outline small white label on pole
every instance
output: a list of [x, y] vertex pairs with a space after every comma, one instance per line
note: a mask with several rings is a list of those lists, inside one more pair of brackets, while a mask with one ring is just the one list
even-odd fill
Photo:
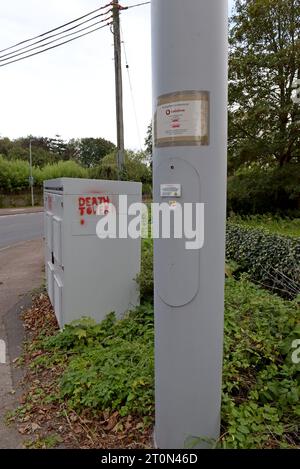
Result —
[[187, 92], [180, 92], [162, 96], [158, 100], [158, 104], [155, 119], [155, 146], [161, 146], [192, 145], [209, 145], [209, 92], [203, 92], [189, 91]]
[[161, 184], [160, 187], [160, 196], [163, 197], [181, 197], [181, 185], [179, 184]]

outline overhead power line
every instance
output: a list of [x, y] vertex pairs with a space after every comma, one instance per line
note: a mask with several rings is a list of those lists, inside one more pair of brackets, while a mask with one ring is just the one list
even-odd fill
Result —
[[[0, 68], [13, 63], [18, 62], [42, 53], [56, 48], [104, 28], [113, 24], [113, 16], [104, 19], [91, 24], [81, 29], [76, 29], [82, 25], [88, 23], [99, 17], [108, 15], [116, 6], [121, 11], [149, 4], [152, 2], [148, 1], [135, 4], [129, 5], [125, 7], [121, 6], [116, 0], [114, 0], [86, 14], [36, 36], [24, 40], [4, 49], [0, 50], [0, 54], [7, 51], [12, 51], [5, 54], [0, 55]], [[67, 40], [46, 48], [44, 47], [67, 37], [74, 36]], [[100, 11], [103, 11], [101, 13], [83, 21], [79, 22], [81, 20], [90, 16]], [[93, 29], [89, 29], [103, 22], [107, 22], [104, 25]], [[41, 48], [42, 50], [28, 54], [28, 53]], [[74, 26], [63, 30], [72, 23]], [[45, 42], [54, 37], [58, 38], [51, 41]], [[78, 35], [78, 32], [86, 31], [85, 33]], [[22, 45], [27, 44], [26, 46], [18, 48], [17, 47]], [[56, 34], [48, 35], [56, 31], [58, 31]], [[64, 34], [69, 31], [73, 31], [72, 33]], [[36, 42], [31, 42], [36, 40]], [[36, 47], [31, 47], [36, 45]]]
[[[5, 57], [10, 58], [15, 57], [15, 55], [11, 55], [16, 53], [24, 50], [25, 54], [27, 50], [33, 46], [37, 44], [41, 44], [40, 47], [43, 47], [43, 42], [54, 37], [59, 36], [67, 32], [75, 29], [82, 25], [94, 20], [96, 18], [108, 15], [109, 12], [111, 12], [111, 9], [103, 13], [101, 13], [77, 24], [71, 27], [56, 33], [49, 36], [44, 37], [44, 38], [22, 47], [2, 55], [0, 55], [0, 59], [5, 58]], [[88, 25], [87, 27], [73, 32], [73, 34], [76, 34], [77, 32], [82, 31], [96, 25], [97, 24], [103, 22], [101, 21]], [[56, 39], [57, 40], [59, 40], [72, 34], [69, 34]], [[13, 46], [10, 48], [9, 49], [13, 49]], [[33, 49], [29, 49], [29, 50], [33, 50], [34, 48]]]
[[135, 120], [137, 133], [140, 149], [142, 149], [141, 138], [140, 132], [136, 106], [135, 101], [132, 83], [130, 71], [129, 67], [127, 54], [125, 42], [122, 28], [121, 27], [121, 31], [122, 41], [123, 47], [125, 60], [125, 64], [127, 72], [129, 85], [131, 96], [132, 104]]
[[48, 34], [58, 30], [64, 27], [74, 23], [93, 14], [110, 6], [111, 6], [111, 3], [109, 3], [105, 5], [88, 13], [68, 22], [62, 25], [47, 31], [41, 34], [25, 40], [19, 42], [11, 46], [4, 49], [0, 50], [0, 53], [4, 52], [11, 49], [23, 44], [34, 40], [42, 37]]
[[110, 26], [113, 22], [109, 22], [99, 27], [87, 32], [75, 37], [63, 42], [34, 53], [27, 55], [28, 56], [18, 58], [5, 63], [4, 64], [0, 64], [0, 67], [3, 67], [12, 63], [20, 61], [36, 55], [40, 54], [44, 52], [58, 47], [62, 45], [70, 42], [85, 36], [92, 33], [93, 32], [104, 28]]
[[[23, 52], [21, 52], [14, 54], [13, 52], [13, 55], [9, 54], [9, 57], [1, 58], [4, 56], [0, 56], [0, 61], [0, 62], [4, 62], [13, 58], [16, 57], [20, 56], [37, 49], [42, 48], [52, 43], [59, 41], [64, 38], [72, 36], [88, 29], [92, 28], [92, 27], [102, 23], [107, 22], [112, 19], [112, 15], [109, 17], [101, 20], [83, 28], [61, 36], [48, 42], [42, 42], [44, 43], [34, 47], [29, 47], [27, 46]], [[64, 44], [64, 42], [60, 44], [58, 45]], [[43, 49], [43, 51], [45, 50], [49, 50], [47, 49]], [[48, 39], [47, 37], [44, 41]]]
[[120, 9], [125, 10], [138, 7], [146, 5], [151, 4], [151, 1], [148, 1], [144, 2], [136, 4], [131, 5], [124, 7], [123, 7]]

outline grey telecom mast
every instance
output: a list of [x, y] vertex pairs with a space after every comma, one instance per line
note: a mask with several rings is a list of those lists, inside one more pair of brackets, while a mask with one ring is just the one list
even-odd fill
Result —
[[153, 107], [154, 137], [153, 148], [154, 202], [167, 202], [175, 212], [176, 207], [185, 203], [204, 204], [204, 246], [200, 249], [186, 249], [186, 239], [155, 239], [154, 246], [156, 381], [156, 410], [155, 443], [158, 448], [183, 448], [190, 436], [203, 438], [201, 446], [208, 446], [210, 441], [219, 438], [222, 369], [224, 290], [224, 267], [227, 133], [227, 0], [152, 0]]

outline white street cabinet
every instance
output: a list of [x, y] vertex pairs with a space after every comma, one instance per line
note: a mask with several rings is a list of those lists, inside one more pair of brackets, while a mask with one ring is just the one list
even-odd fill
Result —
[[127, 195], [127, 205], [141, 201], [142, 184], [133, 182], [62, 178], [44, 181], [45, 241], [46, 276], [47, 291], [60, 327], [84, 316], [92, 317], [99, 323], [107, 314], [114, 311], [118, 317], [139, 303], [139, 295], [136, 278], [140, 271], [141, 239], [119, 238], [100, 239], [95, 232], [97, 223], [111, 203], [116, 209], [116, 216], [120, 215], [119, 210], [125, 212], [124, 204], [119, 205], [119, 195]]

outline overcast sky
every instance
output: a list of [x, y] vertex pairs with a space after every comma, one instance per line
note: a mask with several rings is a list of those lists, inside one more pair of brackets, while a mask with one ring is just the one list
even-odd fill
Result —
[[[54, 137], [57, 133], [64, 138], [103, 137], [116, 143], [113, 46], [113, 38], [109, 29], [105, 28], [92, 34], [55, 49], [25, 60], [0, 68], [0, 137], [6, 136], [13, 138], [29, 135]], [[150, 40], [150, 4], [122, 12], [121, 18], [124, 42], [126, 47], [139, 126], [140, 140], [135, 120], [127, 74], [124, 68], [124, 102], [125, 146], [132, 149], [139, 149], [140, 143], [143, 145], [147, 127], [151, 119], [151, 63]], [[42, 33], [93, 10], [106, 3], [105, 0], [2, 0], [0, 4], [0, 50], [29, 37]], [[124, 6], [140, 2], [136, 0], [122, 0]], [[228, 0], [231, 9], [233, 0]]]

